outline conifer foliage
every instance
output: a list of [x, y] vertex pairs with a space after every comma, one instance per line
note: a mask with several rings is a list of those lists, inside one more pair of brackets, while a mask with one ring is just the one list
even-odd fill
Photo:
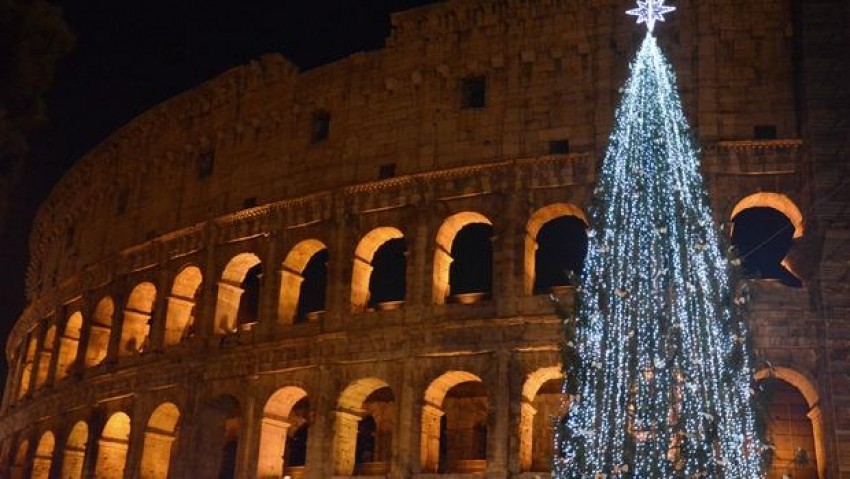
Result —
[[650, 29], [632, 65], [594, 192], [587, 258], [580, 282], [575, 313], [564, 321], [563, 357], [566, 376], [564, 391], [571, 399], [570, 411], [556, 426], [553, 478], [635, 478], [648, 479], [685, 478], [754, 479], [763, 477], [762, 445], [757, 433], [750, 351], [742, 310], [747, 300], [746, 292], [732, 286], [739, 262], [725, 246], [724, 236], [713, 220], [703, 179], [699, 170], [699, 152], [694, 144], [675, 84], [675, 76]]

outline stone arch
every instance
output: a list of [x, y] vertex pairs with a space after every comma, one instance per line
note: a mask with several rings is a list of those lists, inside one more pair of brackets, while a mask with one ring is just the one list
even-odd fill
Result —
[[200, 408], [195, 422], [199, 425], [196, 430], [193, 443], [197, 449], [206, 453], [196, 457], [195, 469], [197, 477], [237, 477], [236, 457], [242, 441], [242, 433], [243, 415], [240, 402], [235, 396], [228, 394], [221, 394], [204, 401]]
[[24, 479], [27, 475], [27, 465], [29, 450], [29, 439], [22, 439], [19, 443], [11, 468], [11, 479]]
[[76, 362], [79, 348], [83, 318], [81, 313], [78, 311], [70, 315], [67, 321], [60, 340], [56, 370], [55, 374], [57, 381], [63, 379], [68, 376], [73, 367]]
[[739, 201], [733, 208], [728, 218], [733, 219], [741, 212], [747, 209], [759, 207], [763, 207], [775, 209], [785, 215], [789, 220], [794, 228], [793, 238], [799, 238], [803, 236], [804, 232], [804, 220], [802, 212], [792, 200], [783, 194], [770, 192], [759, 192], [750, 195]]
[[105, 296], [99, 301], [89, 324], [89, 335], [86, 349], [85, 362], [85, 367], [92, 367], [101, 363], [106, 357], [108, 350], [112, 328], [114, 312], [115, 309], [113, 300], [109, 296]]
[[197, 266], [186, 266], [175, 277], [170, 294], [167, 300], [166, 327], [165, 334], [165, 348], [176, 345], [189, 336], [194, 326], [194, 309], [197, 302], [197, 298], [203, 278], [201, 271]]
[[[542, 404], [538, 397], [538, 393], [544, 385], [563, 380], [563, 373], [557, 365], [538, 369], [528, 375], [523, 385], [520, 409], [519, 439], [520, 443], [520, 463], [521, 471], [549, 472], [540, 466], [541, 462], [540, 456], [545, 455], [546, 448], [536, 443], [548, 441], [549, 453], [554, 440], [545, 435], [546, 430], [551, 431], [551, 424], [546, 424], [546, 420], [540, 420], [551, 416], [553, 412], [559, 412], [560, 404], [552, 405], [550, 400]], [[537, 451], [544, 449], [544, 454]]]
[[526, 232], [524, 244], [524, 284], [525, 294], [532, 295], [536, 277], [536, 253], [538, 249], [538, 235], [545, 224], [553, 220], [564, 217], [573, 217], [582, 221], [586, 225], [590, 224], [584, 212], [577, 206], [567, 203], [555, 203], [543, 207], [535, 211], [530, 217], [526, 225]]
[[55, 435], [50, 431], [45, 431], [42, 435], [36, 447], [31, 476], [32, 479], [49, 479], [50, 473], [55, 446]]
[[152, 413], [147, 423], [144, 435], [140, 477], [144, 479], [164, 479], [168, 477], [175, 440], [177, 436], [177, 428], [180, 417], [179, 409], [172, 403], [166, 402], [159, 405]]
[[115, 412], [110, 416], [105, 425], [98, 441], [98, 449], [95, 467], [95, 475], [100, 479], [123, 479], [131, 429], [131, 419], [125, 412]]
[[284, 260], [280, 273], [280, 287], [278, 307], [278, 320], [285, 324], [291, 324], [297, 320], [296, 316], [301, 298], [301, 292], [305, 279], [303, 275], [308, 264], [313, 257], [327, 249], [326, 245], [317, 239], [306, 239], [296, 244], [289, 252]]
[[353, 312], [360, 312], [366, 308], [370, 298], [370, 284], [374, 267], [373, 262], [375, 254], [380, 248], [391, 240], [405, 238], [401, 231], [393, 227], [378, 227], [366, 234], [359, 243], [354, 253], [351, 288], [351, 304]]
[[37, 347], [37, 339], [34, 331], [29, 333], [29, 339], [24, 358], [23, 357], [24, 362], [21, 373], [18, 394], [18, 399], [22, 398], [30, 391]]
[[811, 422], [812, 434], [814, 441], [815, 456], [819, 479], [827, 478], [825, 435], [825, 429], [822, 409], [820, 403], [820, 396], [813, 382], [805, 374], [787, 367], [775, 366], [757, 371], [754, 378], [758, 381], [773, 378], [781, 380], [795, 388], [804, 398], [809, 409], [806, 415]]
[[[296, 386], [285, 386], [274, 392], [269, 398], [265, 405], [261, 422], [259, 455], [257, 467], [257, 476], [262, 479], [278, 478], [284, 475], [287, 438], [294, 421], [290, 418], [290, 414], [296, 404], [308, 397], [305, 390]], [[295, 424], [296, 429], [301, 424]]]
[[453, 243], [460, 230], [469, 225], [476, 224], [486, 224], [492, 226], [492, 222], [480, 213], [467, 211], [454, 214], [445, 220], [438, 230], [436, 238], [436, 248], [433, 266], [433, 300], [435, 304], [444, 304], [450, 292], [450, 271], [451, 265], [454, 260], [451, 253]]
[[38, 366], [36, 380], [36, 389], [41, 389], [47, 383], [54, 351], [56, 340], [56, 324], [50, 324], [45, 332], [41, 348], [38, 359]]
[[[384, 380], [374, 377], [356, 379], [346, 387], [340, 395], [335, 413], [335, 421], [333, 446], [334, 470], [335, 475], [380, 475], [388, 473], [389, 453], [392, 441], [391, 435], [394, 424], [394, 396], [390, 387]], [[367, 433], [372, 436], [368, 458], [358, 457], [358, 448], [363, 449], [363, 436], [362, 423], [369, 418], [373, 429]], [[368, 404], [371, 398], [372, 403], [380, 402], [383, 406], [376, 409]], [[382, 397], [375, 397], [378, 393]]]
[[218, 283], [218, 289], [214, 329], [216, 334], [221, 335], [235, 333], [238, 328], [238, 317], [240, 308], [245, 290], [243, 284], [250, 270], [261, 265], [261, 260], [256, 254], [246, 252], [234, 256], [227, 264], [222, 273], [221, 279]]
[[81, 479], [83, 474], [83, 468], [89, 432], [87, 423], [81, 420], [74, 425], [69, 434], [65, 447], [63, 456], [61, 477], [64, 479]]
[[[450, 426], [445, 405], [447, 397], [454, 388], [469, 383], [483, 385], [481, 378], [474, 374], [464, 371], [448, 371], [432, 381], [425, 391], [421, 419], [420, 461], [423, 472], [433, 473], [442, 472], [482, 472], [482, 464], [486, 470], [486, 463], [480, 460], [472, 461], [460, 455], [460, 461], [466, 459], [467, 465], [467, 470], [459, 470], [449, 465], [450, 460], [459, 458], [441, 457], [441, 450], [448, 449], [441, 446], [441, 441], [445, 442], [449, 439], [443, 436], [448, 434]], [[459, 434], [459, 438], [465, 443], [467, 434]], [[464, 432], [474, 432], [474, 430], [465, 430]], [[471, 415], [468, 419], [474, 419]]]
[[135, 286], [129, 296], [123, 314], [123, 318], [119, 356], [129, 356], [138, 354], [144, 351], [148, 345], [150, 330], [150, 323], [157, 292], [155, 286], [149, 282], [142, 282]]

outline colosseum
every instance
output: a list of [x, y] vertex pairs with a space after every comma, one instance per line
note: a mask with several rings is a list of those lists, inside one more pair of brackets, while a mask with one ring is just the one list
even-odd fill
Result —
[[[146, 112], [107, 138], [64, 176], [38, 212], [31, 234], [26, 306], [5, 346], [10, 368], [0, 411], [0, 476], [12, 478], [347, 478], [549, 478], [553, 420], [560, 412], [559, 323], [551, 298], [570, 303], [573, 290], [563, 271], [579, 269], [585, 246], [585, 214], [627, 67], [643, 35], [620, 0], [456, 0], [396, 13], [384, 47], [303, 72], [277, 53], [239, 66]], [[775, 448], [769, 478], [850, 478], [850, 189], [847, 163], [850, 152], [850, 3], [843, 0], [679, 0], [676, 13], [657, 29], [660, 42], [676, 68], [683, 101], [699, 142], [716, 218], [730, 234], [761, 228], [747, 215], [778, 214], [788, 246], [776, 260], [786, 278], [754, 277], [750, 320], [758, 355], [756, 377], [773, 388], [766, 435]]]

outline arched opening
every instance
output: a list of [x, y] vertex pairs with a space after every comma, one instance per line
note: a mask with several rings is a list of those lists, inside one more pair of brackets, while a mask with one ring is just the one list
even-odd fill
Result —
[[[478, 213], [472, 212], [462, 212], [451, 216], [444, 221], [437, 233], [433, 270], [433, 297], [435, 304], [444, 304], [451, 293], [457, 301], [468, 303], [479, 301], [492, 292], [492, 224], [489, 219]], [[465, 230], [460, 240], [457, 237]]]
[[84, 461], [88, 439], [88, 427], [85, 421], [78, 421], [74, 426], [69, 434], [66, 444], [63, 456], [61, 477], [64, 479], [81, 479], [83, 474], [83, 469]]
[[27, 472], [27, 458], [29, 451], [29, 441], [25, 439], [19, 443], [19, 445], [15, 455], [11, 470], [11, 479], [23, 479], [28, 476]]
[[228, 395], [221, 395], [205, 402], [199, 412], [197, 424], [199, 424], [194, 443], [197, 451], [206, 451], [203, 455], [198, 456], [195, 468], [198, 477], [212, 477], [220, 479], [235, 479], [237, 475], [237, 467], [236, 458], [241, 438], [242, 422], [242, 412], [239, 402], [235, 397]]
[[336, 413], [334, 444], [334, 453], [335, 475], [386, 475], [389, 471], [392, 447], [392, 432], [395, 426], [395, 397], [389, 386], [382, 380], [375, 378], [367, 378], [354, 381], [341, 394]]
[[478, 473], [485, 472], [487, 467], [486, 461], [489, 426], [488, 422], [489, 407], [486, 389], [480, 379], [471, 373], [460, 371], [451, 371], [434, 380], [426, 391], [422, 414], [421, 447], [420, 458], [423, 472], [438, 473]]
[[69, 375], [76, 361], [79, 347], [83, 319], [81, 312], [75, 312], [68, 318], [60, 341], [56, 372], [56, 380], [61, 380]]
[[21, 373], [18, 394], [18, 399], [23, 398], [30, 390], [37, 346], [37, 340], [33, 332], [30, 332], [27, 348], [25, 354], [23, 367]]
[[55, 438], [52, 432], [46, 431], [41, 437], [36, 448], [31, 477], [33, 479], [48, 479], [50, 476], [50, 472], [55, 446]]
[[401, 232], [393, 227], [380, 227], [368, 233], [360, 242], [355, 251], [352, 278], [352, 291], [351, 295], [352, 311], [359, 312], [367, 308], [392, 309], [399, 307], [404, 300], [406, 287], [406, 242]]
[[767, 473], [766, 479], [783, 479], [787, 476], [805, 479], [824, 479], [826, 475], [826, 463], [824, 443], [824, 426], [817, 390], [805, 376], [793, 370], [782, 367], [759, 370], [756, 374], [765, 409], [766, 435], [766, 442], [773, 446], [771, 450], [772, 456]]
[[[264, 408], [261, 424], [260, 443], [257, 476], [262, 479], [279, 478], [283, 476], [303, 475], [306, 458], [306, 436], [309, 413], [309, 402], [306, 391], [298, 387], [292, 386], [286, 386], [276, 391], [269, 399]], [[303, 427], [302, 433], [295, 441], [299, 441], [303, 439], [304, 443], [293, 443], [293, 439]], [[292, 448], [299, 449], [291, 452]]]
[[56, 325], [50, 325], [46, 331], [44, 337], [41, 350], [38, 361], [38, 370], [36, 380], [36, 389], [40, 389], [46, 384], [54, 351], [56, 340]]
[[281, 282], [278, 307], [278, 317], [280, 322], [287, 324], [307, 322], [317, 320], [325, 308], [325, 297], [327, 278], [327, 262], [329, 258], [326, 246], [320, 241], [313, 239], [299, 241], [287, 255], [281, 269]]
[[804, 229], [802, 213], [787, 196], [775, 193], [762, 192], [745, 197], [734, 207], [730, 217], [733, 222], [732, 241], [743, 258], [743, 268], [750, 274], [758, 278], [778, 280], [787, 286], [800, 287], [802, 283], [792, 270], [787, 257], [795, 238], [803, 237]]
[[587, 219], [582, 210], [573, 204], [557, 203], [541, 208], [532, 214], [526, 226], [524, 267], [525, 273], [525, 294], [538, 294], [551, 292], [553, 287], [568, 286], [570, 273], [579, 274], [587, 251]]
[[553, 454], [554, 440], [553, 434], [554, 430], [553, 419], [565, 415], [568, 404], [561, 393], [563, 377], [559, 367], [549, 367], [540, 369], [529, 375], [523, 387], [521, 408], [520, 427], [520, 464], [522, 472], [550, 472]]
[[111, 298], [107, 296], [101, 299], [97, 305], [89, 326], [89, 334], [85, 357], [85, 367], [92, 367], [101, 363], [107, 355], [111, 334], [114, 311], [114, 304]]
[[215, 319], [215, 333], [220, 335], [235, 333], [238, 329], [239, 325], [256, 322], [258, 318], [260, 279], [262, 275], [262, 267], [259, 257], [251, 253], [243, 253], [233, 257], [225, 267], [218, 285], [218, 292]]
[[176, 438], [178, 421], [180, 417], [179, 409], [172, 403], [163, 403], [154, 410], [149, 419], [145, 430], [141, 468], [141, 478], [146, 479], [167, 479], [170, 467], [170, 463]]
[[136, 355], [144, 351], [148, 346], [150, 330], [150, 325], [156, 293], [156, 287], [151, 282], [143, 282], [134, 287], [128, 298], [123, 314], [121, 341], [119, 352], [119, 356], [129, 356]]
[[95, 474], [98, 479], [123, 479], [131, 427], [130, 417], [122, 412], [116, 412], [110, 416], [105, 425], [98, 443], [98, 449], [95, 468]]
[[165, 348], [176, 345], [194, 334], [195, 320], [195, 308], [201, 288], [203, 277], [200, 269], [194, 266], [189, 266], [182, 269], [175, 278], [170, 295], [168, 299], [165, 336]]
[[284, 472], [284, 476], [289, 476], [293, 479], [298, 479], [306, 477], [306, 470], [307, 448], [310, 424], [308, 419], [309, 415], [310, 406], [308, 398], [304, 398], [295, 405], [290, 415], [291, 422], [286, 441], [284, 460], [285, 465]]

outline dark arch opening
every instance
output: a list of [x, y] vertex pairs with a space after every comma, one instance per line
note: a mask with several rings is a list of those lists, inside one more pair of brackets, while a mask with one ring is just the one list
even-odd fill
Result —
[[815, 450], [815, 440], [811, 420], [807, 417], [810, 409], [805, 398], [797, 388], [783, 380], [769, 377], [759, 382], [759, 388], [765, 410], [765, 440], [772, 448], [772, 458], [767, 466], [768, 478], [792, 477], [797, 478], [817, 478], [817, 460]]
[[262, 263], [258, 263], [247, 271], [242, 284], [243, 293], [240, 299], [237, 315], [237, 323], [242, 324], [256, 322], [259, 316], [260, 285], [263, 272]]
[[482, 223], [474, 223], [465, 226], [458, 232], [452, 244], [450, 253], [453, 259], [449, 274], [449, 291], [453, 295], [472, 293], [483, 293], [487, 295], [492, 294], [492, 272], [493, 250], [492, 243], [493, 229], [491, 225]]
[[372, 264], [373, 269], [371, 274], [369, 286], [370, 296], [368, 306], [373, 307], [379, 303], [394, 301], [404, 301], [406, 292], [406, 241], [403, 237], [387, 241], [377, 249], [373, 257]]
[[476, 381], [467, 381], [452, 387], [447, 393], [442, 406], [444, 414], [441, 419], [439, 473], [471, 473], [484, 472], [486, 466], [489, 407], [486, 389], [483, 383]]
[[579, 277], [586, 254], [588, 245], [585, 223], [579, 218], [572, 216], [562, 216], [546, 222], [540, 229], [536, 238], [538, 247], [535, 253], [535, 275], [533, 293], [538, 294], [551, 292], [552, 287], [572, 285], [570, 280], [571, 276]]
[[309, 399], [306, 397], [296, 403], [291, 410], [289, 417], [289, 421], [293, 424], [293, 428], [288, 435], [286, 441], [284, 457], [284, 462], [285, 468], [296, 467], [301, 467], [306, 464], [307, 446], [310, 425], [308, 421], [310, 404]]
[[361, 419], [358, 424], [358, 429], [356, 441], [355, 465], [367, 463], [375, 462], [375, 450], [376, 442], [377, 424], [373, 416], [369, 415]]
[[325, 310], [325, 301], [327, 282], [327, 264], [329, 257], [328, 249], [323, 249], [313, 255], [306, 265], [302, 273], [303, 281], [301, 285], [299, 298], [295, 321], [297, 323], [302, 323], [307, 321], [307, 316], [311, 313], [320, 312]]
[[776, 279], [789, 286], [798, 287], [802, 286], [802, 282], [781, 264], [792, 246], [794, 228], [789, 219], [782, 213], [772, 208], [766, 207], [757, 207], [741, 211], [733, 220], [734, 224], [732, 241], [743, 260], [743, 267], [746, 272], [754, 277], [764, 279]]

